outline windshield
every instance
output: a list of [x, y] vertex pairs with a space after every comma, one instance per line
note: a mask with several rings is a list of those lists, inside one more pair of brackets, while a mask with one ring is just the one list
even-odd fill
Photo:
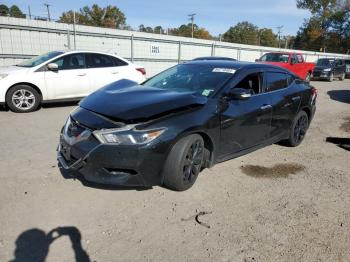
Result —
[[41, 64], [59, 55], [63, 54], [63, 52], [53, 51], [55, 52], [50, 52], [42, 55], [31, 58], [32, 59], [25, 60], [22, 62], [16, 65], [16, 66], [25, 67], [33, 67]]
[[332, 66], [334, 62], [334, 60], [328, 59], [319, 59], [317, 62], [316, 66]]
[[288, 54], [274, 53], [270, 53], [263, 55], [260, 59], [260, 61], [267, 62], [277, 62], [288, 63], [289, 57], [289, 55]]
[[224, 83], [232, 77], [236, 70], [232, 68], [220, 67], [216, 67], [209, 65], [182, 64], [171, 68], [159, 74], [142, 84], [142, 85], [152, 87], [183, 92], [194, 92], [201, 95], [205, 96], [209, 96], [222, 87]]

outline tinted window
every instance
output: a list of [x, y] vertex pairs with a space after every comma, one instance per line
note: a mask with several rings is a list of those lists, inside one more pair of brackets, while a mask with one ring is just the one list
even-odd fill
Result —
[[73, 54], [64, 56], [52, 62], [57, 64], [59, 70], [68, 70], [77, 69], [86, 68], [85, 55], [81, 53], [76, 53], [78, 54]]
[[350, 65], [350, 60], [346, 60], [344, 61], [346, 65]]
[[261, 73], [254, 73], [247, 76], [234, 87], [239, 88], [241, 88], [249, 90], [252, 95], [261, 93], [261, 80], [262, 78]]
[[180, 92], [193, 92], [205, 96], [209, 96], [217, 90], [222, 87], [224, 83], [233, 77], [236, 70], [232, 68], [217, 68], [213, 66], [209, 65], [181, 64], [166, 70], [150, 79], [141, 85], [147, 86], [170, 90]]
[[267, 62], [279, 62], [288, 63], [289, 57], [289, 55], [288, 54], [278, 53], [268, 53], [264, 55], [260, 58], [260, 61]]
[[273, 91], [285, 88], [288, 86], [288, 79], [287, 74], [283, 73], [267, 72], [265, 73], [266, 83], [266, 91]]
[[297, 55], [297, 61], [298, 63], [302, 63], [303, 61], [303, 59], [301, 55]]
[[333, 65], [334, 61], [333, 59], [320, 59], [318, 60], [316, 65], [319, 66], [329, 66]]
[[98, 68], [109, 67], [122, 66], [127, 65], [127, 63], [123, 61], [112, 56], [105, 55], [101, 54], [89, 54], [89, 62], [88, 67], [91, 68]]
[[113, 59], [115, 67], [116, 66], [123, 66], [128, 65], [128, 63], [115, 57], [110, 57]]

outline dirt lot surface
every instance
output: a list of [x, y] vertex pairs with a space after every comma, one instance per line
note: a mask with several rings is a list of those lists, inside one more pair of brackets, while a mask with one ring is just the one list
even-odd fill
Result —
[[0, 111], [1, 132], [0, 137], [0, 261], [44, 261], [80, 261], [302, 261], [350, 261], [350, 152], [333, 143], [326, 142], [326, 137], [349, 138], [350, 98], [350, 79], [343, 82], [313, 82], [319, 91], [317, 112], [304, 142], [298, 148], [289, 148], [278, 145], [273, 145], [239, 158], [219, 164], [203, 172], [192, 189], [179, 193], [159, 187], [143, 190], [96, 187], [68, 177], [63, 177], [56, 165], [56, 148], [60, 129], [73, 106], [48, 107], [34, 113], [22, 114]]

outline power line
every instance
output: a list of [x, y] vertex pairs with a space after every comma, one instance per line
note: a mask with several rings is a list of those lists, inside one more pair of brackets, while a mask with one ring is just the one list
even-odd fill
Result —
[[191, 20], [192, 28], [192, 39], [194, 36], [194, 18], [196, 14], [194, 13], [195, 14], [190, 14], [188, 15], [189, 17], [190, 22]]

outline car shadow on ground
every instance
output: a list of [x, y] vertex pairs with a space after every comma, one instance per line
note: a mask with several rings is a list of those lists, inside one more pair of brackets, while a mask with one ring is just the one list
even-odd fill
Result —
[[67, 101], [65, 102], [56, 102], [46, 103], [42, 104], [42, 108], [44, 109], [49, 108], [61, 107], [78, 106], [79, 102], [80, 101]]
[[339, 102], [346, 103], [350, 104], [350, 90], [332, 90], [327, 92], [331, 99]]
[[91, 261], [87, 252], [83, 248], [81, 242], [81, 233], [76, 227], [72, 226], [66, 226], [64, 227], [58, 227], [52, 230], [46, 234], [43, 230], [37, 228], [33, 228], [25, 231], [21, 233], [18, 237], [15, 242], [16, 246], [14, 253], [14, 259], [10, 262], [44, 262], [49, 252], [50, 245], [57, 239], [63, 236], [68, 237], [71, 242], [73, 251], [75, 256], [75, 261], [89, 262]]
[[62, 176], [66, 179], [70, 179], [77, 180], [83, 184], [84, 186], [96, 189], [108, 190], [115, 191], [131, 190], [140, 191], [144, 191], [153, 189], [153, 187], [135, 186], [125, 186], [109, 185], [94, 183], [86, 180], [81, 174], [76, 171], [65, 170], [59, 163], [58, 167]]

